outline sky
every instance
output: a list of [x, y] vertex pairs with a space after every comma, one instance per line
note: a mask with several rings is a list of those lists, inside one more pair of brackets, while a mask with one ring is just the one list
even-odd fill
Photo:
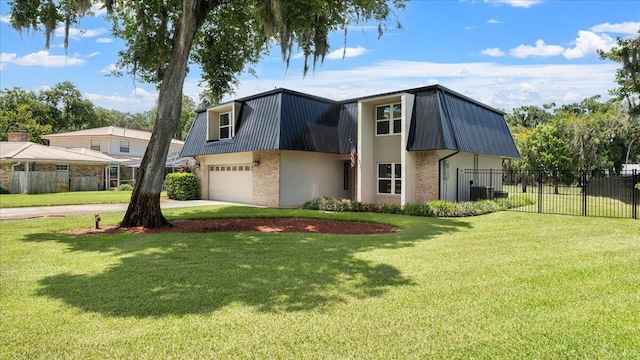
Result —
[[[614, 75], [620, 64], [598, 58], [597, 49], [608, 50], [616, 44], [616, 38], [636, 37], [640, 28], [640, 0], [581, 1], [573, 0], [494, 0], [440, 1], [408, 1], [405, 10], [394, 10], [388, 31], [379, 39], [376, 24], [365, 24], [349, 28], [346, 45], [342, 31], [330, 35], [331, 48], [323, 63], [303, 77], [303, 58], [295, 54], [288, 68], [283, 64], [279, 48], [275, 47], [254, 66], [255, 76], [247, 72], [240, 75], [240, 83], [233, 95], [225, 96], [223, 102], [279, 88], [285, 88], [331, 99], [340, 100], [438, 84], [491, 106], [508, 112], [519, 106], [574, 103], [595, 95], [610, 98], [608, 91], [616, 87]], [[105, 20], [103, 10], [95, 8], [95, 16], [82, 18], [80, 24], [71, 30], [68, 51], [63, 48], [63, 27], [56, 29], [50, 49], [45, 49], [45, 38], [41, 32], [18, 33], [9, 24], [9, 6], [7, 0], [0, 0], [0, 88], [19, 88], [38, 91], [52, 87], [63, 81], [70, 81], [97, 106], [131, 113], [147, 111], [154, 107], [157, 96], [157, 85], [142, 83], [128, 76], [116, 77], [109, 75], [125, 43], [110, 33], [110, 23]], [[184, 92], [198, 103], [198, 96], [202, 91], [199, 68], [192, 67], [185, 81]], [[394, 27], [396, 20], [403, 26], [399, 29]]]

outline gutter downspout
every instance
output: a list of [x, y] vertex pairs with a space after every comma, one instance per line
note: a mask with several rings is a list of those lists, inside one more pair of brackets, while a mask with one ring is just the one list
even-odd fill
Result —
[[443, 159], [439, 159], [438, 165], [438, 188], [439, 194], [438, 199], [442, 200], [442, 195], [441, 197], [442, 191], [442, 166], [442, 162], [447, 159], [452, 157], [461, 152], [458, 150], [451, 154], [442, 158]]

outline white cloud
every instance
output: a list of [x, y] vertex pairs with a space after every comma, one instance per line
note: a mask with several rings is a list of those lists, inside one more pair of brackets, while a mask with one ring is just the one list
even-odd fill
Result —
[[579, 102], [585, 98], [585, 97], [581, 95], [578, 93], [572, 91], [568, 91], [562, 98], [562, 101], [566, 103], [572, 103]]
[[326, 58], [331, 60], [338, 59], [356, 57], [360, 56], [368, 52], [364, 47], [359, 46], [354, 48], [350, 47], [338, 49], [326, 55]]
[[504, 4], [509, 5], [515, 7], [528, 8], [532, 6], [536, 5], [543, 2], [540, 0], [483, 0], [486, 2], [491, 3]]
[[[69, 28], [69, 39], [79, 40], [82, 38], [87, 38], [99, 36], [107, 32], [105, 28], [100, 27], [100, 28], [84, 30], [79, 29], [75, 28]], [[65, 31], [64, 27], [57, 27], [54, 32], [54, 36], [59, 37], [65, 37]]]
[[501, 24], [504, 22], [495, 19], [491, 19], [486, 22], [489, 24]]
[[105, 93], [85, 93], [84, 97], [91, 101], [97, 106], [109, 109], [114, 109], [119, 111], [136, 113], [150, 110], [155, 105], [157, 97], [157, 93], [152, 93], [140, 88], [134, 88], [127, 97], [118, 93], [113, 93], [109, 94]]
[[518, 84], [518, 88], [521, 92], [526, 93], [536, 93], [538, 92], [538, 88], [535, 85], [525, 82]]
[[111, 43], [113, 42], [113, 38], [101, 37], [96, 39], [96, 43]]
[[615, 24], [611, 24], [607, 22], [593, 26], [590, 30], [594, 32], [602, 33], [605, 32], [632, 35], [636, 35], [640, 29], [640, 22], [626, 22]]
[[35, 52], [18, 58], [15, 53], [2, 53], [0, 56], [0, 61], [3, 63], [11, 63], [22, 66], [32, 66], [55, 67], [62, 67], [78, 65], [85, 63], [85, 60], [80, 58], [76, 53], [71, 57], [63, 55], [52, 55], [46, 50]]
[[575, 48], [568, 48], [562, 52], [566, 59], [571, 59], [582, 58], [586, 56], [597, 55], [597, 50], [600, 49], [608, 52], [616, 43], [614, 39], [605, 34], [599, 35], [589, 31], [579, 31], [578, 37], [575, 41]]
[[520, 45], [517, 47], [510, 50], [509, 53], [512, 56], [518, 58], [524, 58], [532, 56], [546, 57], [551, 56], [556, 56], [562, 54], [564, 48], [560, 46], [554, 45], [547, 45], [542, 39], [537, 40], [534, 47], [527, 45]]
[[500, 57], [505, 55], [505, 53], [501, 50], [498, 48], [488, 48], [486, 49], [481, 51], [481, 54], [493, 57]]
[[465, 26], [464, 29], [465, 30], [469, 31], [472, 30], [476, 29], [478, 27], [476, 26]]
[[90, 58], [91, 58], [96, 56], [100, 54], [100, 52], [93, 52], [85, 57]]
[[112, 63], [113, 64], [110, 64], [98, 72], [100, 73], [110, 75], [111, 73], [117, 69], [116, 65]]
[[10, 23], [10, 16], [8, 15], [0, 15], [0, 23]]
[[[568, 93], [582, 94], [586, 96], [601, 95], [606, 98], [615, 78], [616, 64], [604, 62], [593, 64], [508, 65], [489, 62], [463, 63], [454, 63], [450, 64], [412, 61], [385, 61], [348, 70], [336, 70], [318, 71], [304, 78], [293, 69], [285, 73], [284, 67], [281, 73], [274, 73], [273, 69], [265, 73], [258, 72], [258, 78], [248, 75], [242, 77], [236, 95], [224, 97], [226, 101], [282, 87], [326, 98], [340, 100], [372, 95], [439, 83], [454, 90], [495, 107], [507, 110], [524, 105], [540, 105], [552, 102], [562, 104], [565, 98], [575, 103], [574, 99], [566, 98]], [[465, 68], [464, 75], [460, 70]], [[199, 92], [194, 88], [193, 93]]]

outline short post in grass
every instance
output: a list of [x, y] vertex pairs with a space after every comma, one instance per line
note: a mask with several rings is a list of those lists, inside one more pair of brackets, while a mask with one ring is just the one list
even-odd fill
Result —
[[101, 218], [99, 214], [96, 214], [94, 218], [95, 218], [95, 229], [100, 229], [100, 225], [99, 224], [101, 220]]

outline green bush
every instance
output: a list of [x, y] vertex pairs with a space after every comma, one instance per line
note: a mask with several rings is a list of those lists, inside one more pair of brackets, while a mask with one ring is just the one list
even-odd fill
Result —
[[8, 194], [10, 193], [9, 190], [6, 189], [0, 186], [0, 194]]
[[315, 199], [305, 202], [302, 208], [312, 210], [337, 211], [366, 212], [393, 214], [402, 214], [415, 216], [438, 217], [464, 217], [481, 215], [504, 210], [512, 208], [534, 204], [536, 202], [529, 196], [517, 196], [519, 197], [501, 198], [493, 200], [486, 200], [470, 202], [462, 202], [456, 203], [440, 200], [424, 203], [407, 203], [403, 208], [396, 204], [383, 203], [379, 204], [363, 203], [348, 199], [337, 199], [325, 197]]
[[184, 172], [177, 173], [169, 173], [165, 178], [165, 183], [167, 194], [170, 199], [181, 200], [191, 200], [199, 198], [199, 183], [197, 174]]
[[118, 186], [118, 191], [131, 191], [133, 190], [133, 186], [132, 185], [127, 183], [123, 183]]

